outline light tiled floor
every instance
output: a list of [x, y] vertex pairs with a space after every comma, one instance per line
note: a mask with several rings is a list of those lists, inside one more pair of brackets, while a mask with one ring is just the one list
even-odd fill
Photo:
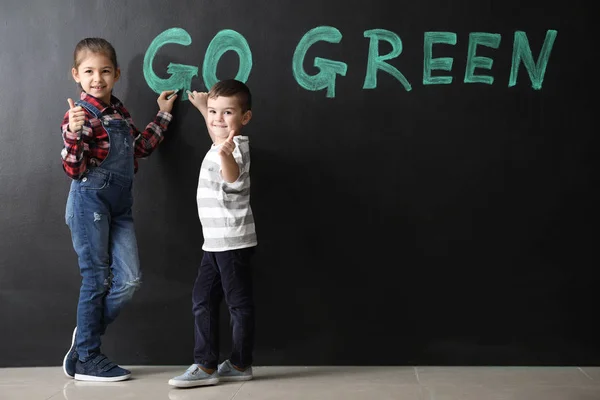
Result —
[[242, 383], [223, 383], [217, 386], [183, 389], [171, 388], [167, 383], [168, 379], [183, 372], [187, 366], [132, 366], [133, 380], [116, 383], [91, 383], [75, 381], [64, 376], [61, 367], [29, 368], [10, 368], [0, 369], [0, 400], [113, 400], [130, 399], [190, 400], [194, 399], [213, 400], [246, 400], [250, 399], [279, 400], [355, 400], [359, 399], [378, 400], [396, 399], [411, 400], [600, 400], [600, 367], [366, 367], [255, 367], [255, 380]]

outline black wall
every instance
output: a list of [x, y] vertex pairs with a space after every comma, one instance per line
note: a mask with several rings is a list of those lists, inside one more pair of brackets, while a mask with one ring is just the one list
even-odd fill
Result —
[[[193, 40], [189, 46], [169, 44], [159, 50], [152, 69], [165, 80], [169, 63], [200, 67], [191, 87], [203, 91], [202, 68], [205, 51], [219, 30], [232, 29], [246, 38], [252, 53], [252, 69], [247, 82], [254, 94], [254, 117], [247, 129], [252, 145], [252, 201], [260, 240], [255, 262], [257, 317], [256, 364], [261, 365], [320, 364], [544, 364], [600, 365], [597, 280], [593, 274], [597, 257], [598, 153], [595, 53], [597, 48], [590, 3], [582, 1], [329, 1], [26, 1], [2, 0], [0, 14], [0, 366], [59, 365], [68, 346], [75, 319], [80, 277], [63, 213], [70, 179], [62, 172], [60, 123], [70, 97], [78, 95], [70, 74], [73, 47], [82, 37], [103, 36], [115, 45], [123, 75], [114, 89], [142, 128], [157, 112], [156, 97], [143, 75], [143, 58], [153, 39], [169, 28], [184, 28]], [[144, 279], [143, 287], [104, 338], [104, 352], [123, 364], [186, 364], [192, 361], [193, 338], [190, 293], [201, 256], [202, 237], [195, 200], [198, 169], [210, 142], [200, 114], [186, 101], [178, 101], [166, 140], [148, 160], [142, 161], [135, 188], [135, 213]], [[307, 73], [315, 76], [314, 57], [344, 62], [348, 73], [336, 78], [335, 97], [300, 87], [291, 70], [295, 47], [306, 32], [320, 26], [336, 27], [343, 36], [340, 43], [318, 42], [308, 50], [304, 64]], [[368, 62], [370, 29], [387, 29], [402, 38], [403, 54], [387, 62], [402, 72], [413, 88], [409, 91], [392, 75], [379, 71], [376, 89], [363, 89]], [[549, 30], [557, 30], [541, 89], [535, 90], [525, 67], [520, 63], [516, 85], [509, 86], [515, 31], [525, 32], [536, 61]], [[478, 69], [476, 74], [494, 76], [494, 84], [464, 83], [470, 32], [487, 32], [502, 35], [499, 48], [478, 47], [478, 55], [494, 59], [492, 70]], [[434, 71], [433, 76], [453, 76], [451, 84], [424, 85], [424, 32], [456, 32], [457, 45], [434, 45], [433, 58], [452, 57], [452, 71]], [[218, 78], [235, 77], [239, 62], [235, 52], [227, 52], [218, 63]], [[229, 349], [227, 314], [223, 314], [223, 353]], [[386, 55], [393, 48], [382, 40], [379, 52]]]

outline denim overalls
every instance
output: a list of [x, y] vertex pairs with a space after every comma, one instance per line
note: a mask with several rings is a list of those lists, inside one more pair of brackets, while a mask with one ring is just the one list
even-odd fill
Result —
[[125, 119], [117, 120], [110, 120], [102, 115], [96, 107], [84, 101], [78, 101], [75, 105], [80, 105], [96, 116], [101, 122], [109, 137], [110, 146], [107, 158], [97, 167], [90, 167], [80, 180], [72, 180], [66, 208], [66, 222], [70, 229], [74, 248], [77, 254], [82, 281], [77, 312], [77, 323], [76, 346], [80, 361], [86, 361], [91, 355], [100, 352], [101, 338], [109, 324], [115, 320], [123, 306], [130, 300], [135, 290], [139, 285], [141, 277], [137, 245], [132, 214], [132, 187], [134, 175], [134, 145], [129, 125]]

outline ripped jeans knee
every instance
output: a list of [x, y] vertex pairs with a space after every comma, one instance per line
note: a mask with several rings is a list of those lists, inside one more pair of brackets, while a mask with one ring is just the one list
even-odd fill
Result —
[[140, 288], [141, 284], [141, 277], [134, 277], [136, 278], [126, 280], [122, 282], [117, 281], [113, 281], [108, 296], [112, 298], [115, 301], [125, 303], [131, 300], [135, 292]]

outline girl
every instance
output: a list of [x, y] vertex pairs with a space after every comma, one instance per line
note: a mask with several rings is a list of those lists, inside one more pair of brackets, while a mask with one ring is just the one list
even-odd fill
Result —
[[130, 371], [119, 367], [100, 352], [101, 338], [109, 324], [113, 322], [140, 284], [140, 268], [132, 212], [132, 183], [138, 166], [136, 158], [149, 156], [163, 139], [163, 134], [172, 118], [171, 111], [177, 95], [166, 98], [175, 91], [163, 91], [158, 98], [159, 111], [155, 119], [141, 133], [133, 124], [130, 114], [120, 101], [112, 95], [113, 88], [120, 76], [115, 50], [109, 42], [100, 38], [88, 38], [80, 41], [75, 48], [72, 75], [81, 88], [80, 100], [75, 103], [68, 98], [69, 108], [61, 124], [64, 147], [61, 154], [64, 172], [72, 179], [66, 207], [66, 222], [70, 229], [74, 249], [77, 254], [82, 281], [77, 311], [77, 326], [73, 334], [71, 347], [63, 361], [63, 370], [67, 376], [86, 381], [120, 381], [130, 378]]

